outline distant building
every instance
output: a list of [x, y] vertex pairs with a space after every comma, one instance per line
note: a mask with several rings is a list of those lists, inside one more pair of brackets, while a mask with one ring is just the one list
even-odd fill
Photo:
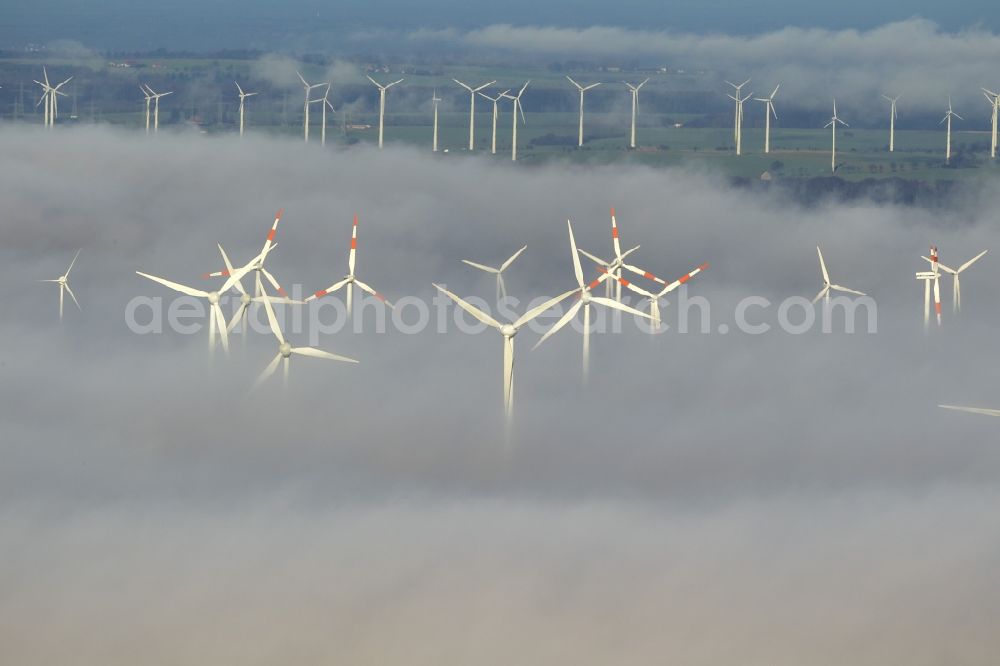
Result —
[[772, 174], [769, 171], [765, 170], [765, 171], [761, 173], [759, 177], [761, 181], [771, 181], [773, 178]]

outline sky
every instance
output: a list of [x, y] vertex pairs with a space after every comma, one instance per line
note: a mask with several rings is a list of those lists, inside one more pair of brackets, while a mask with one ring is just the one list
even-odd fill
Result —
[[[162, 133], [157, 140], [104, 127], [36, 128], [0, 127], [1, 297], [8, 313], [0, 322], [0, 645], [7, 660], [21, 664], [92, 664], [329, 661], [424, 664], [673, 661], [702, 664], [986, 664], [998, 651], [1000, 532], [996, 420], [939, 411], [940, 402], [1000, 407], [1000, 371], [989, 360], [1000, 316], [991, 303], [1000, 268], [991, 252], [963, 276], [963, 312], [953, 315], [946, 281], [944, 327], [924, 333], [920, 285], [913, 279], [931, 242], [952, 265], [998, 245], [996, 185], [986, 181], [926, 210], [859, 201], [801, 206], [781, 195], [734, 188], [710, 175], [621, 165], [603, 167], [531, 166], [391, 146], [325, 151], [293, 141]], [[277, 377], [255, 390], [248, 388], [276, 351], [265, 332], [234, 338], [231, 356], [209, 357], [205, 332], [137, 335], [126, 326], [129, 302], [172, 295], [134, 270], [200, 286], [202, 273], [220, 267], [216, 242], [241, 259], [257, 252], [279, 206], [286, 209], [267, 265], [288, 289], [318, 290], [344, 275], [352, 214], [360, 214], [358, 275], [396, 302], [433, 299], [435, 281], [465, 296], [490, 300], [495, 285], [459, 259], [496, 264], [527, 243], [506, 281], [520, 300], [554, 295], [574, 286], [565, 220], [572, 219], [579, 246], [607, 255], [611, 206], [637, 265], [675, 277], [707, 261], [687, 293], [707, 299], [712, 313], [709, 331], [650, 336], [625, 319], [620, 334], [593, 335], [590, 382], [580, 379], [581, 335], [568, 327], [532, 351], [540, 333], [525, 329], [515, 339], [515, 421], [506, 433], [501, 418], [501, 341], [493, 331], [349, 332], [318, 336], [317, 347], [359, 359], [357, 366], [294, 358], [287, 393]], [[815, 246], [821, 245], [834, 280], [873, 296], [878, 332], [801, 334], [779, 331], [776, 305], [792, 297], [811, 300], [821, 285]], [[719, 330], [751, 295], [772, 302], [749, 317], [773, 328], [760, 336]], [[55, 286], [36, 281], [60, 275], [81, 247], [70, 281], [83, 309], [69, 305], [60, 326]], [[664, 321], [676, 325], [677, 299], [670, 299]]]
[[[603, 26], [699, 33], [756, 34], [791, 26], [833, 29], [867, 29], [914, 17], [924, 17], [951, 31], [976, 26], [1000, 30], [1000, 8], [987, 0], [964, 0], [948, 3], [913, 0], [905, 2], [869, 3], [855, 0], [833, 3], [816, 1], [764, 0], [749, 2], [713, 0], [654, 3], [647, 0], [623, 0], [610, 5], [592, 0], [537, 3], [518, 0], [502, 3], [432, 0], [415, 4], [396, 0], [377, 2], [347, 1], [334, 4], [308, 0], [290, 0], [286, 2], [217, 0], [208, 3], [184, 0], [168, 3], [142, 1], [108, 0], [85, 5], [67, 0], [8, 0], [0, 10], [0, 40], [15, 45], [73, 39], [99, 50], [139, 49], [208, 50], [224, 48], [286, 49], [296, 51], [306, 45], [316, 52], [339, 51], [346, 36], [359, 30], [431, 28], [475, 29], [495, 24], [578, 27]], [[365, 45], [373, 51], [393, 47], [389, 41]]]

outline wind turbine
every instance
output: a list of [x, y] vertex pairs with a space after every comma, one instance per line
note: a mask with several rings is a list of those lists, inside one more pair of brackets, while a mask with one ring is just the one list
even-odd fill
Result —
[[666, 285], [661, 290], [655, 294], [639, 287], [621, 276], [616, 280], [623, 286], [645, 298], [650, 301], [650, 316], [653, 322], [651, 333], [655, 332], [659, 327], [661, 322], [659, 304], [660, 299], [687, 282], [696, 275], [703, 271], [708, 269], [709, 263], [705, 263], [670, 283], [666, 283], [661, 280], [657, 279], [658, 282], [662, 282]]
[[492, 135], [491, 154], [496, 154], [497, 122], [499, 114], [498, 104], [500, 99], [502, 99], [510, 92], [509, 88], [495, 97], [491, 97], [481, 92], [477, 94], [492, 102]]
[[933, 265], [937, 263], [938, 269], [953, 276], [953, 313], [959, 313], [961, 305], [960, 280], [960, 274], [986, 254], [989, 250], [985, 250], [980, 253], [968, 261], [964, 263], [957, 269], [953, 269], [943, 264], [936, 262], [929, 257], [922, 257]]
[[890, 126], [889, 149], [890, 153], [894, 152], [894, 144], [895, 122], [897, 115], [897, 102], [900, 96], [893, 97], [883, 94], [882, 97], [890, 102]]
[[39, 280], [42, 282], [51, 282], [59, 285], [59, 314], [60, 320], [62, 322], [64, 305], [64, 295], [67, 291], [76, 305], [82, 311], [81, 307], [68, 283], [68, 277], [81, 250], [78, 250], [65, 273], [57, 279], [53, 279]]
[[43, 74], [44, 82], [33, 81], [43, 87], [43, 94], [36, 106], [44, 101], [46, 105], [44, 111], [45, 126], [49, 127], [53, 127], [57, 118], [58, 112], [58, 96], [65, 96], [67, 95], [59, 90], [62, 86], [69, 82], [74, 77], [70, 77], [55, 86], [50, 85], [47, 73], [47, 68], [43, 67]]
[[734, 140], [736, 148], [736, 155], [741, 155], [742, 130], [743, 112], [743, 103], [753, 94], [751, 93], [744, 98], [741, 98], [741, 89], [750, 82], [751, 78], [738, 85], [728, 81], [724, 82], [734, 88], [734, 94], [727, 94], [727, 96], [735, 102], [734, 121]]
[[[620, 274], [622, 265], [622, 259], [639, 249], [639, 244], [622, 253], [621, 258], [617, 257], [611, 261], [605, 260], [587, 251], [582, 248], [578, 248], [578, 252], [592, 261], [598, 266], [598, 270], [602, 272], [609, 273], [611, 276]], [[605, 296], [609, 298], [612, 297], [612, 279], [604, 280], [605, 290]]]
[[586, 91], [601, 85], [600, 81], [586, 86], [583, 86], [567, 75], [566, 78], [579, 90], [579, 119], [578, 142], [578, 147], [582, 147], [584, 140], [584, 123], [583, 119], [584, 111], [584, 94]]
[[824, 297], [826, 303], [829, 303], [831, 290], [863, 296], [867, 296], [865, 293], [848, 288], [832, 283], [820, 248], [817, 245], [817, 252], [819, 259], [823, 282], [823, 287], [813, 300], [814, 304]]
[[474, 140], [475, 118], [475, 106], [476, 94], [487, 87], [497, 82], [494, 80], [474, 88], [456, 79], [452, 80], [470, 92], [470, 119], [469, 142], [468, 150], [472, 152], [475, 148]]
[[631, 92], [631, 124], [630, 147], [636, 149], [636, 128], [638, 108], [639, 90], [650, 80], [647, 78], [636, 86], [628, 82], [622, 81], [628, 87]]
[[292, 354], [342, 362], [357, 363], [355, 359], [337, 355], [311, 347], [292, 347], [286, 340], [279, 326], [272, 307], [270, 298], [265, 292], [262, 298], [271, 330], [278, 342], [278, 352], [271, 362], [265, 368], [255, 381], [253, 386], [255, 388], [272, 375], [280, 362], [284, 361], [283, 366], [284, 387], [287, 388], [289, 369], [289, 360]]
[[438, 152], [438, 108], [441, 98], [437, 97], [435, 88], [432, 95], [433, 111], [433, 145], [432, 152]]
[[570, 220], [567, 221], [574, 271], [578, 287], [568, 293], [577, 293], [579, 297], [575, 304], [543, 335], [534, 348], [536, 348], [559, 330], [574, 317], [582, 307], [584, 312], [583, 353], [583, 378], [585, 383], [589, 373], [590, 308], [593, 303], [645, 318], [652, 319], [649, 315], [609, 298], [592, 295], [592, 289], [608, 278], [610, 274], [606, 272], [590, 283], [585, 283]]
[[770, 127], [771, 115], [776, 119], [778, 118], [774, 109], [773, 101], [780, 87], [779, 83], [768, 98], [757, 98], [754, 100], [765, 103], [765, 142], [764, 153], [769, 155], [770, 149]]
[[158, 121], [159, 99], [172, 93], [174, 91], [170, 91], [162, 93], [156, 93], [150, 86], [146, 85], [146, 89], [151, 96], [153, 101], [153, 129], [154, 133], [158, 133]]
[[318, 291], [306, 298], [306, 302], [331, 294], [346, 286], [346, 306], [349, 317], [352, 310], [353, 287], [355, 285], [389, 307], [393, 307], [384, 296], [377, 292], [370, 286], [358, 279], [355, 274], [358, 222], [358, 217], [356, 214], [353, 219], [352, 234], [348, 262], [348, 273], [344, 278], [325, 289]]
[[933, 281], [933, 287], [936, 317], [939, 328], [941, 324], [941, 307], [939, 281], [940, 275], [938, 259], [938, 251], [936, 246], [931, 246], [929, 262], [930, 260], [932, 271], [916, 272], [916, 280], [923, 280], [925, 285], [924, 294], [924, 324], [925, 330], [929, 327], [930, 311], [931, 284]]
[[529, 310], [515, 321], [502, 324], [487, 313], [467, 302], [438, 284], [433, 284], [437, 289], [449, 297], [461, 308], [483, 323], [497, 330], [502, 336], [504, 340], [503, 365], [503, 398], [505, 415], [509, 421], [512, 416], [513, 392], [514, 345], [513, 339], [522, 327], [567, 297], [573, 294], [576, 290], [571, 290], [553, 298]]
[[995, 159], [998, 140], [998, 112], [1000, 112], [1000, 94], [983, 88], [984, 95], [992, 107], [991, 120], [991, 158]]
[[528, 245], [524, 245], [506, 260], [497, 268], [462, 259], [461, 261], [466, 264], [482, 271], [496, 275], [496, 298], [499, 303], [501, 297], [506, 299], [507, 295], [503, 278], [503, 273], [526, 249]]
[[210, 350], [214, 351], [214, 346], [217, 329], [221, 338], [224, 350], [228, 354], [228, 335], [226, 321], [219, 302], [221, 296], [231, 289], [236, 282], [252, 269], [254, 262], [261, 257], [259, 255], [246, 265], [231, 274], [219, 290], [210, 292], [197, 289], [155, 276], [138, 271], [136, 274], [161, 284], [171, 289], [190, 296], [203, 298], [207, 299], [210, 305], [210, 325], [209, 329], [210, 343]]
[[150, 131], [151, 117], [151, 104], [153, 97], [152, 93], [143, 85], [140, 85], [140, 89], [144, 95], [145, 101], [145, 133], [148, 135]]
[[951, 151], [951, 135], [952, 117], [958, 118], [960, 120], [964, 120], [961, 116], [953, 111], [950, 96], [949, 97], [949, 101], [948, 110], [945, 116], [939, 124], [946, 123], [947, 130], [946, 153], [946, 164], [950, 163]]
[[[259, 296], [251, 297], [242, 284], [242, 280], [238, 279], [234, 284], [240, 295], [240, 305], [227, 326], [227, 332], [231, 332], [239, 323], [243, 322], [242, 333], [245, 338], [247, 328], [245, 316], [251, 303], [259, 303], [265, 300], [287, 304], [302, 305], [302, 301], [293, 300], [286, 297]], [[225, 275], [231, 275], [235, 271], [226, 253], [220, 243], [219, 249], [226, 267]], [[255, 275], [255, 290], [257, 294], [262, 294], [264, 290], [260, 278], [259, 270]], [[274, 244], [270, 247], [273, 249], [278, 244]]]
[[238, 91], [240, 103], [239, 101], [239, 133], [241, 137], [244, 136], [245, 128], [245, 106], [244, 102], [247, 97], [259, 94], [255, 92], [245, 93], [239, 84], [240, 83], [234, 81]]
[[[260, 277], [261, 273], [273, 287], [283, 297], [287, 297], [287, 294], [272, 274], [264, 267], [264, 263], [269, 253], [275, 246], [274, 240], [277, 227], [283, 215], [283, 208], [276, 213], [272, 226], [258, 255], [251, 260], [248, 266], [257, 273], [256, 280], [255, 297], [261, 296]], [[202, 274], [202, 279], [208, 279], [214, 277], [229, 277], [232, 271], [228, 270]]]
[[370, 76], [366, 75], [369, 80], [373, 84], [379, 89], [379, 123], [378, 146], [380, 150], [383, 145], [383, 136], [384, 118], [386, 91], [391, 87], [403, 81], [405, 79], [400, 79], [386, 85], [383, 85], [377, 82]]
[[526, 124], [524, 117], [521, 101], [522, 96], [531, 81], [529, 79], [522, 87], [516, 96], [512, 96], [506, 93], [503, 96], [513, 101], [512, 116], [513, 127], [512, 132], [512, 161], [516, 161], [517, 157], [517, 126], [518, 114], [520, 114], [522, 124]]
[[309, 139], [309, 131], [310, 127], [309, 116], [309, 104], [316, 100], [311, 100], [311, 90], [328, 84], [321, 83], [315, 84], [308, 84], [307, 82], [297, 70], [296, 72], [304, 87], [305, 94], [304, 109], [304, 142], [308, 143]]
[[329, 108], [333, 113], [335, 110], [328, 98], [331, 87], [331, 83], [326, 83], [324, 95], [319, 101], [321, 105], [321, 146], [325, 146], [326, 141], [327, 115], [327, 108]]
[[841, 120], [837, 115], [835, 99], [833, 105], [833, 115], [828, 124], [824, 126], [832, 128], [832, 141], [831, 164], [832, 173], [836, 171], [836, 127], [838, 122], [846, 127], [850, 127], [847, 123]]

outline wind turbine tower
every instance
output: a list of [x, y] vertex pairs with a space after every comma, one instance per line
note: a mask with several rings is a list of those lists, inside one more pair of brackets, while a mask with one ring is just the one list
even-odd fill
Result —
[[474, 88], [456, 79], [452, 80], [470, 92], [470, 118], [469, 141], [468, 151], [473, 151], [475, 148], [474, 140], [475, 118], [475, 104], [476, 94], [487, 87], [497, 82], [494, 80]]
[[837, 115], [835, 99], [833, 105], [833, 115], [830, 120], [830, 122], [824, 127], [830, 127], [832, 130], [831, 172], [836, 172], [836, 128], [838, 123], [846, 127], [850, 127], [847, 123], [841, 120]]
[[371, 77], [367, 76], [368, 80], [379, 89], [379, 121], [378, 144], [380, 150], [383, 146], [383, 139], [384, 121], [385, 105], [386, 91], [391, 87], [403, 81], [405, 79], [400, 79], [385, 85], [380, 84]]
[[513, 126], [512, 133], [512, 161], [516, 161], [517, 157], [517, 126], [518, 114], [520, 114], [522, 124], [526, 124], [523, 113], [523, 108], [521, 102], [521, 97], [530, 83], [530, 79], [522, 87], [515, 97], [505, 92], [504, 97], [513, 100], [512, 117]]
[[296, 72], [304, 87], [305, 96], [304, 107], [304, 142], [308, 144], [309, 138], [310, 118], [309, 107], [310, 103], [316, 100], [311, 100], [311, 90], [327, 84], [320, 83], [318, 84], [311, 84], [307, 83], [300, 73]]
[[1000, 112], [1000, 94], [983, 88], [984, 95], [992, 107], [991, 122], [991, 159], [995, 159], [998, 139], [998, 112]]
[[632, 98], [631, 111], [631, 124], [630, 147], [636, 149], [636, 127], [638, 107], [639, 90], [650, 80], [647, 78], [637, 85], [633, 85], [627, 82], [622, 82], [630, 89]]
[[497, 122], [499, 114], [498, 102], [510, 92], [509, 88], [495, 97], [491, 97], [480, 92], [479, 95], [492, 102], [492, 131], [491, 154], [496, 154]]
[[897, 115], [897, 101], [900, 96], [892, 97], [883, 94], [882, 97], [890, 102], [890, 126], [889, 149], [890, 153], [894, 152], [894, 144], [895, 122]]
[[739, 85], [726, 81], [726, 83], [734, 88], [734, 94], [726, 95], [735, 102], [734, 121], [734, 139], [736, 151], [736, 155], [741, 155], [743, 108], [743, 103], [752, 96], [752, 92], [745, 97], [741, 97], [741, 89], [751, 81], [748, 79]]
[[442, 99], [437, 97], [435, 88], [432, 95], [433, 111], [433, 145], [432, 152], [438, 152], [438, 126], [439, 104]]
[[579, 119], [578, 142], [578, 147], [582, 147], [584, 139], [584, 123], [583, 119], [584, 109], [584, 92], [601, 85], [600, 81], [586, 86], [583, 86], [567, 75], [566, 78], [579, 90]]
[[234, 82], [238, 90], [239, 98], [239, 135], [244, 137], [245, 129], [245, 98], [258, 94], [255, 92], [245, 93], [238, 82]]
[[764, 153], [767, 154], [770, 152], [770, 122], [772, 114], [776, 120], [778, 118], [774, 109], [773, 100], [777, 93], [780, 87], [779, 83], [775, 88], [770, 96], [766, 98], [756, 98], [756, 100], [765, 103], [765, 142]]
[[942, 119], [941, 123], [946, 123], [947, 132], [946, 147], [946, 164], [950, 163], [951, 151], [951, 137], [952, 117], [958, 118], [960, 120], [964, 120], [961, 116], [953, 111], [950, 96], [948, 110], [944, 118]]

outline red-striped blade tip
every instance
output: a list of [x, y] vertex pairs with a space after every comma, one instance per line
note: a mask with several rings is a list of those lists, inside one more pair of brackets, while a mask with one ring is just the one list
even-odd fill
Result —
[[358, 226], [358, 216], [356, 213], [353, 217], [353, 226]]
[[287, 293], [284, 289], [279, 287], [278, 292], [281, 296], [287, 298]]
[[326, 290], [321, 290], [314, 293], [314, 297], [316, 298], [320, 298], [324, 296], [328, 293]]
[[284, 211], [284, 208], [280, 208], [282, 209], [279, 209], [275, 216], [276, 220], [280, 220], [283, 215]]
[[209, 279], [212, 277], [211, 273], [207, 273], [207, 272], [201, 275], [202, 279]]
[[615, 214], [615, 209], [613, 206], [610, 210], [610, 213], [611, 217], [615, 217], [616, 213]]
[[710, 265], [708, 262], [707, 262], [699, 266], [699, 270], [703, 271], [708, 269]]

